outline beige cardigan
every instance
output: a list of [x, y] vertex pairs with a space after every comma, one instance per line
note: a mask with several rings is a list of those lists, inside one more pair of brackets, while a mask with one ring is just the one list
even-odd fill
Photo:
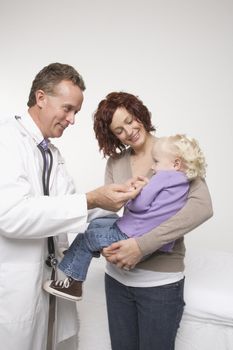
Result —
[[[136, 238], [138, 244], [144, 256], [153, 253], [150, 257], [144, 261], [137, 264], [137, 268], [155, 271], [166, 272], [176, 272], [184, 270], [184, 263], [185, 249], [183, 236], [210, 218], [213, 214], [211, 199], [207, 186], [204, 180], [198, 178], [191, 182], [187, 203], [177, 214], [148, 233], [140, 237]], [[131, 150], [129, 147], [117, 159], [109, 158], [107, 162], [105, 174], [105, 184], [116, 183], [122, 183], [132, 177], [132, 173], [130, 163], [130, 156]], [[174, 240], [176, 241], [172, 252], [166, 253], [157, 250], [165, 244]]]

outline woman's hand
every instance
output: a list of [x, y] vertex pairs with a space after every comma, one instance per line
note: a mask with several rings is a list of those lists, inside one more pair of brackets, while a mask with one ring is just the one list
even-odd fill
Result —
[[130, 238], [128, 239], [119, 241], [112, 244], [108, 247], [104, 248], [102, 252], [103, 256], [111, 263], [116, 264], [119, 268], [123, 268], [127, 270], [134, 268], [137, 263], [141, 260], [142, 256], [142, 254], [138, 245], [135, 239], [134, 238]]

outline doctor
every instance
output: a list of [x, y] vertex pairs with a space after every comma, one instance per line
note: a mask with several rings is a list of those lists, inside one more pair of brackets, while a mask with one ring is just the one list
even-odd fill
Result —
[[[23, 115], [14, 117], [8, 122], [0, 126], [0, 155], [1, 159], [0, 182], [0, 339], [5, 349], [10, 350], [20, 349], [27, 350], [77, 350], [77, 315], [73, 303], [62, 299], [56, 300], [56, 311], [53, 332], [53, 345], [47, 345], [48, 324], [49, 312], [49, 295], [42, 290], [43, 282], [50, 277], [52, 268], [46, 264], [51, 265], [51, 258], [48, 262], [48, 254], [52, 252], [57, 260], [60, 251], [68, 246], [67, 233], [77, 232], [79, 226], [87, 222], [88, 209], [99, 207], [108, 210], [116, 211], [129, 199], [137, 195], [137, 191], [129, 191], [125, 185], [111, 185], [98, 188], [85, 194], [76, 194], [73, 182], [66, 171], [63, 159], [58, 149], [50, 142], [50, 138], [61, 137], [65, 129], [75, 123], [75, 116], [81, 108], [83, 101], [83, 93], [85, 86], [82, 78], [74, 68], [66, 64], [54, 63], [43, 68], [37, 75], [32, 84], [28, 102], [28, 112]], [[43, 139], [49, 150], [44, 148]], [[48, 237], [50, 237], [50, 244], [48, 248]]]

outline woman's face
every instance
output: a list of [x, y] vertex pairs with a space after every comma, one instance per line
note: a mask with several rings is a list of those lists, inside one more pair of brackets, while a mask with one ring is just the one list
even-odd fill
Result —
[[118, 108], [113, 115], [112, 122], [110, 125], [110, 129], [112, 132], [123, 144], [128, 145], [135, 149], [139, 148], [144, 145], [146, 139], [149, 134], [145, 129], [142, 123], [141, 123], [132, 115], [124, 108]]

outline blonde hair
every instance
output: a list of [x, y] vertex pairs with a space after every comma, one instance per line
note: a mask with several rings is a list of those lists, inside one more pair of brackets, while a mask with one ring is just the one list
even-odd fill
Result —
[[190, 181], [194, 179], [198, 176], [202, 178], [206, 177], [206, 168], [207, 166], [204, 155], [201, 149], [200, 149], [198, 141], [196, 139], [187, 137], [185, 134], [177, 134], [177, 135], [166, 137], [159, 138], [159, 142], [162, 142], [168, 148], [169, 152], [176, 157], [180, 158], [181, 162], [181, 170], [185, 173], [187, 177]]

